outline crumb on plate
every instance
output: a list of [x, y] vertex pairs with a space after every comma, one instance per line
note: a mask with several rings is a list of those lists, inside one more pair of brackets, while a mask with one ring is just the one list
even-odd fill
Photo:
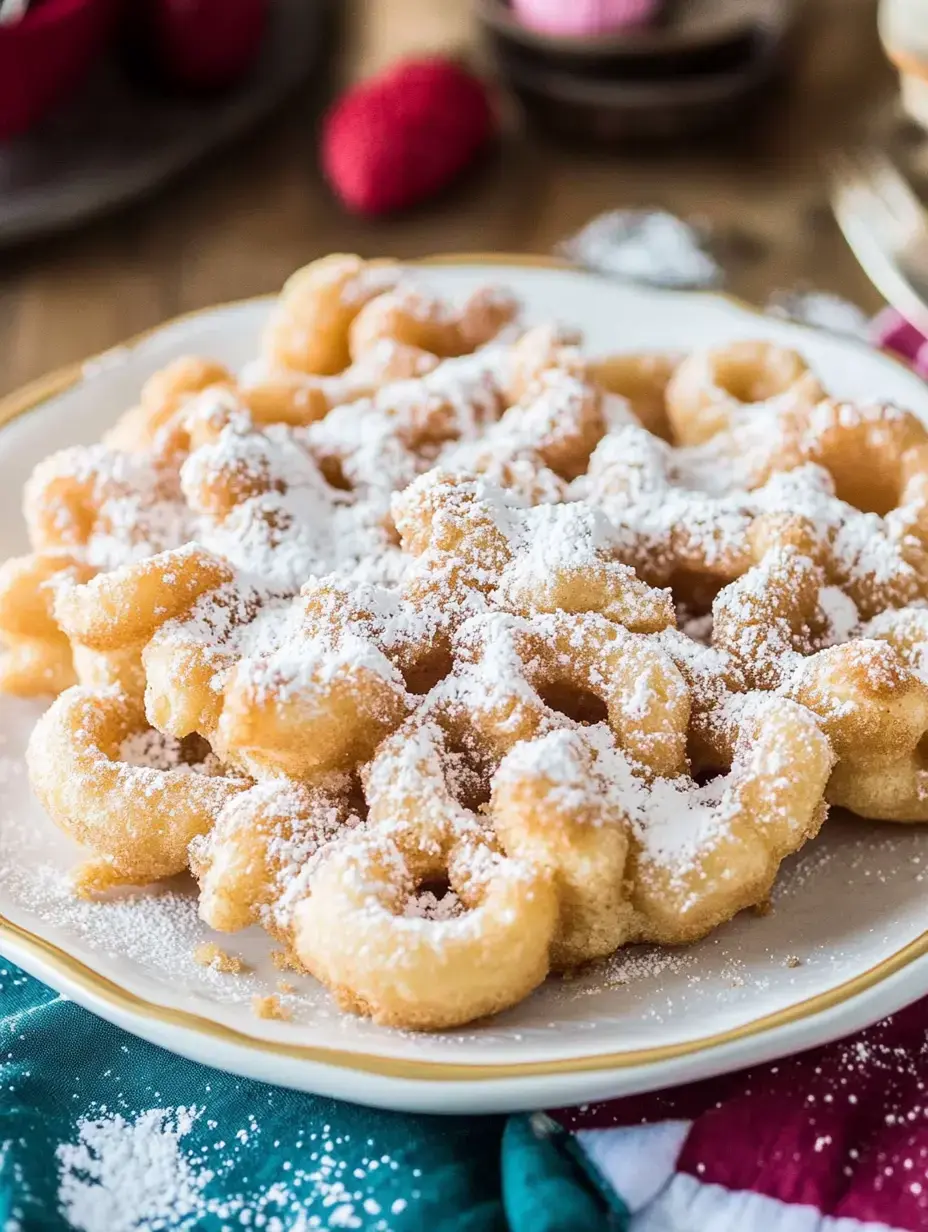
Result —
[[250, 969], [241, 957], [228, 953], [212, 942], [205, 942], [198, 945], [193, 952], [194, 960], [200, 965], [227, 974], [240, 974]]
[[263, 996], [255, 996], [252, 1000], [252, 1009], [255, 1015], [260, 1018], [270, 1020], [288, 1021], [292, 1016], [291, 1011], [282, 1005], [278, 996], [272, 994]]
[[82, 899], [92, 899], [116, 887], [127, 884], [124, 876], [106, 859], [92, 859], [82, 862], [72, 873], [72, 885], [75, 896]]

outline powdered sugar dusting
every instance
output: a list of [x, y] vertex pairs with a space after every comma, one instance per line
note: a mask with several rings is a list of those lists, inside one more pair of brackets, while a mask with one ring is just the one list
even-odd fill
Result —
[[224, 770], [220, 759], [201, 741], [196, 738], [180, 741], [151, 728], [131, 735], [121, 743], [119, 750], [119, 760], [132, 767], [213, 775], [221, 774]]
[[[263, 1144], [251, 1142], [262, 1133], [261, 1121], [251, 1114], [231, 1143], [216, 1137], [216, 1122], [205, 1105], [151, 1107], [135, 1113], [112, 1112], [104, 1106], [74, 1123], [75, 1140], [61, 1143], [56, 1150], [59, 1207], [68, 1224], [81, 1232], [152, 1232], [169, 1227], [184, 1232], [208, 1224], [263, 1228], [270, 1232], [310, 1232], [314, 1229], [368, 1229], [372, 1232], [393, 1232], [395, 1219], [420, 1199], [419, 1168], [405, 1167], [401, 1182], [400, 1161], [377, 1149], [371, 1137], [366, 1151], [326, 1125], [321, 1130], [298, 1135], [290, 1157], [281, 1159], [269, 1180], [267, 1166], [260, 1167], [261, 1179], [252, 1180], [253, 1156]], [[282, 1146], [279, 1139], [265, 1146], [267, 1152]]]
[[86, 1232], [133, 1232], [141, 1227], [175, 1226], [196, 1212], [203, 1191], [215, 1174], [186, 1156], [180, 1146], [203, 1109], [182, 1107], [172, 1108], [152, 1108], [130, 1122], [117, 1112], [95, 1120], [85, 1119], [77, 1124], [78, 1142], [61, 1144], [55, 1151], [60, 1173], [58, 1201], [70, 1225]]
[[639, 282], [672, 287], [706, 287], [718, 284], [723, 276], [721, 267], [705, 249], [703, 239], [694, 227], [663, 211], [616, 210], [599, 215], [563, 245], [566, 255], [591, 269]]

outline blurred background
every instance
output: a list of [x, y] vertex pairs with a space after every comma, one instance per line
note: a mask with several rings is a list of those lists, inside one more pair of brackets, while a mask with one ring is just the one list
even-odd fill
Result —
[[[830, 213], [828, 171], [833, 155], [864, 140], [890, 152], [917, 187], [928, 175], [925, 129], [928, 119], [928, 0], [885, 0], [880, 25], [874, 0], [393, 0], [0, 0], [0, 393], [191, 308], [274, 290], [295, 267], [330, 250], [403, 256], [450, 252], [550, 252], [604, 211], [661, 210], [690, 223], [732, 291], [758, 302], [801, 288], [833, 292], [872, 312], [882, 301], [852, 257]], [[407, 58], [450, 57], [476, 75], [490, 104], [489, 118], [451, 81], [405, 75], [395, 67]], [[679, 233], [659, 225], [648, 243], [681, 244]], [[616, 223], [627, 239], [629, 215]], [[609, 243], [608, 227], [593, 240]]]

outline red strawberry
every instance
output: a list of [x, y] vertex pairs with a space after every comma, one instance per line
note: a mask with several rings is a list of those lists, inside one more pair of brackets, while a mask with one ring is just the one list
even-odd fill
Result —
[[190, 90], [206, 92], [223, 89], [236, 83], [252, 66], [258, 55], [268, 16], [268, 0], [132, 0], [128, 11], [130, 54], [144, 76]]
[[406, 61], [351, 90], [337, 102], [323, 120], [321, 159], [326, 178], [349, 209], [373, 216], [410, 206], [431, 196], [456, 178], [490, 139], [496, 123], [484, 88], [479, 80], [453, 61], [439, 58]]

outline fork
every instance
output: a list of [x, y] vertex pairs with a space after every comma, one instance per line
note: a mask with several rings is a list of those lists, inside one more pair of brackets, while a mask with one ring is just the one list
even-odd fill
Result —
[[907, 320], [924, 334], [928, 336], [928, 214], [909, 184], [885, 155], [873, 149], [863, 149], [835, 157], [832, 161], [832, 207], [840, 228], [859, 263], [875, 287]]

